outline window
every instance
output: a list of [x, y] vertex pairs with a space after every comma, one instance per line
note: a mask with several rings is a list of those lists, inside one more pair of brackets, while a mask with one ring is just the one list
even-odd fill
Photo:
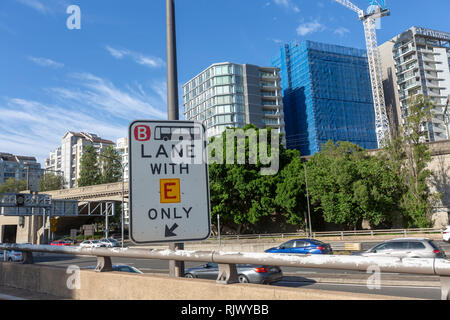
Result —
[[232, 87], [230, 86], [219, 86], [215, 88], [215, 94], [217, 95], [224, 94], [228, 94], [232, 93], [231, 90], [232, 92]]
[[423, 243], [419, 242], [410, 242], [409, 244], [409, 248], [415, 250], [425, 249], [425, 247]]
[[390, 244], [391, 243], [383, 243], [375, 247], [372, 251], [381, 251], [389, 249], [391, 249]]
[[290, 242], [285, 243], [280, 246], [280, 248], [293, 248], [295, 243], [294, 241], [290, 241]]
[[408, 242], [403, 242], [399, 241], [398, 242], [394, 242], [390, 243], [392, 244], [391, 248], [395, 250], [401, 250], [408, 249]]
[[215, 75], [222, 75], [231, 73], [231, 66], [227, 65], [223, 65], [221, 66], [217, 66], [213, 69], [215, 69]]
[[307, 243], [303, 241], [295, 241], [295, 243], [294, 247], [298, 248], [307, 246]]
[[231, 84], [232, 82], [232, 77], [230, 76], [219, 76], [214, 78], [214, 84], [216, 85]]

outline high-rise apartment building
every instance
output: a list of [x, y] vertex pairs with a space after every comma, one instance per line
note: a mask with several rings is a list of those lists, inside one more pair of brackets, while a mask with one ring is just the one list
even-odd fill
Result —
[[121, 163], [124, 168], [124, 181], [128, 181], [129, 176], [128, 163], [128, 137], [124, 137], [122, 138], [117, 139], [116, 146], [116, 150], [119, 155], [121, 158]]
[[329, 140], [338, 141], [349, 141], [367, 149], [376, 149], [378, 145], [375, 128], [375, 116], [367, 56], [365, 50], [308, 41], [297, 43], [293, 42], [280, 47], [280, 53], [272, 59], [272, 65], [279, 68], [281, 72], [286, 130], [287, 148], [300, 150], [302, 155], [311, 155], [321, 150], [321, 146]]
[[41, 164], [37, 162], [36, 157], [25, 156], [21, 156], [5, 153], [0, 152], [0, 184], [2, 184], [7, 180], [11, 178], [18, 180], [22, 180], [27, 181], [28, 189], [34, 191], [38, 191], [38, 184], [40, 179], [43, 174], [43, 169], [41, 169]]
[[226, 62], [214, 64], [207, 68], [184, 85], [184, 104], [185, 110], [184, 115], [187, 120], [195, 120], [203, 122], [207, 129], [207, 137], [218, 136], [228, 127], [243, 127], [247, 124], [253, 124], [260, 128], [270, 127], [284, 135], [284, 119], [279, 69], [271, 67], [263, 67], [247, 64], [238, 64]]
[[51, 152], [50, 152], [49, 156], [45, 161], [45, 165], [46, 171], [56, 173], [54, 174], [59, 174], [61, 171], [62, 166], [61, 155], [61, 147], [58, 147], [55, 151]]
[[437, 141], [449, 139], [444, 110], [450, 95], [450, 33], [433, 30], [414, 26], [381, 45], [380, 50], [382, 59], [383, 81], [385, 92], [386, 106], [390, 115], [392, 127], [399, 133], [399, 126], [403, 124], [408, 113], [408, 102], [410, 96], [422, 94], [430, 98], [435, 105], [432, 118], [423, 128], [426, 133], [426, 141]]
[[[45, 160], [46, 169], [57, 168], [53, 171], [61, 171], [64, 177], [65, 187], [70, 188], [77, 187], [77, 181], [80, 175], [80, 161], [86, 146], [91, 145], [96, 149], [98, 153], [103, 153], [104, 148], [109, 145], [112, 146], [116, 146], [113, 141], [103, 139], [96, 135], [91, 133], [78, 133], [69, 131], [63, 136], [61, 147], [50, 153], [50, 157]], [[59, 159], [60, 163], [60, 166], [57, 165]], [[52, 160], [56, 161], [52, 164]]]

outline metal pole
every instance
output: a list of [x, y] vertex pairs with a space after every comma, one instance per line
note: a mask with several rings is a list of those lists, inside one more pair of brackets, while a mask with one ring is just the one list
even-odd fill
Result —
[[46, 218], [45, 209], [42, 209], [43, 213], [43, 224], [42, 229], [43, 227], [42, 239], [42, 243], [46, 244], [45, 236], [45, 232]]
[[[179, 112], [178, 89], [177, 66], [176, 39], [175, 8], [174, 0], [166, 0], [166, 37], [167, 45], [166, 43], [167, 51], [167, 92], [168, 114], [168, 120], [179, 120]], [[180, 261], [170, 260], [169, 265], [169, 275], [175, 277], [184, 277], [184, 262]], [[184, 243], [173, 243], [169, 245], [170, 249], [175, 251], [184, 248]]]
[[[51, 217], [52, 219], [50, 210], [48, 211], [49, 225], [50, 223], [48, 230], [48, 242], [52, 241], [51, 240]], [[48, 209], [43, 209], [46, 210]]]
[[105, 225], [106, 223], [105, 230], [105, 238], [108, 239], [109, 237], [109, 220], [108, 213], [108, 209], [106, 206], [105, 211]]
[[32, 193], [29, 186], [29, 167], [26, 167], [26, 170], [27, 174], [26, 172], [27, 186], [27, 190], [29, 190], [31, 194]]
[[221, 241], [220, 226], [220, 216], [221, 215], [217, 214], [217, 223], [218, 233], [219, 249], [221, 246]]
[[125, 176], [124, 178], [125, 170], [125, 166], [121, 164], [122, 166], [122, 198], [121, 217], [121, 229], [122, 237], [121, 246], [123, 249], [124, 245], [124, 235], [125, 237], [124, 230], [124, 182]]
[[310, 209], [309, 196], [308, 183], [307, 174], [306, 163], [304, 167], [305, 169], [305, 181], [306, 185], [307, 199], [308, 212], [309, 226], [309, 235], [311, 239], [312, 237], [312, 229], [311, 220]]
[[168, 120], [179, 120], [179, 115], [178, 86], [177, 69], [176, 36], [175, 11], [174, 0], [166, 0], [166, 19], [167, 47], [167, 92], [168, 114]]

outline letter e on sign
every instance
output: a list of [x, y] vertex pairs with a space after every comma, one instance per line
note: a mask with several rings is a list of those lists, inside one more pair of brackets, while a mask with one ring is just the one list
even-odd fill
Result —
[[180, 191], [180, 179], [161, 179], [160, 182], [160, 202], [163, 203], [179, 203], [181, 202]]
[[134, 130], [134, 136], [136, 141], [146, 141], [150, 140], [150, 139], [151, 134], [150, 127], [145, 125], [139, 125], [141, 126], [136, 126]]

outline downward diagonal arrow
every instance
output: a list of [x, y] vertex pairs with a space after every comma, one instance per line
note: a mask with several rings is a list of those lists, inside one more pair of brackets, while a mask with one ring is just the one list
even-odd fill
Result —
[[175, 223], [169, 230], [169, 228], [166, 224], [165, 229], [165, 237], [170, 237], [177, 236], [173, 231], [179, 226]]

